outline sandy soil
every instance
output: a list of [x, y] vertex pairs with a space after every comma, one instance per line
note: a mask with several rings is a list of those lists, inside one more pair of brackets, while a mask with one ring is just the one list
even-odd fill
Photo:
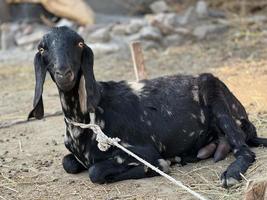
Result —
[[[63, 144], [64, 125], [62, 116], [58, 116], [0, 129], [0, 199], [117, 199], [195, 199], [187, 193], [171, 184], [162, 177], [158, 177], [139, 180], [130, 180], [107, 185], [97, 185], [90, 183], [87, 172], [76, 175], [72, 175], [65, 173], [61, 165], [61, 159], [67, 152]], [[259, 33], [251, 35], [240, 36], [238, 29], [230, 32], [222, 38], [215, 38], [199, 43], [178, 47], [170, 48], [164, 51], [153, 51], [145, 52], [146, 66], [150, 77], [178, 73], [197, 74], [203, 72], [212, 72], [224, 81], [246, 107], [252, 120], [257, 127], [259, 135], [267, 136], [267, 95], [266, 91], [267, 79], [267, 62], [265, 58], [267, 54], [267, 42], [264, 35]], [[0, 123], [18, 119], [22, 119], [26, 117], [31, 108], [34, 85], [34, 76], [32, 64], [33, 52], [29, 52], [25, 59], [21, 60], [17, 54], [8, 58], [2, 54], [2, 59], [0, 63]], [[247, 181], [242, 181], [239, 185], [227, 190], [220, 187], [219, 176], [234, 159], [230, 156], [215, 165], [211, 159], [197, 163], [187, 165], [182, 167], [174, 166], [171, 171], [171, 175], [196, 191], [212, 199], [241, 199]], [[122, 79], [135, 80], [131, 61], [129, 57], [120, 55], [110, 55], [108, 56], [96, 56], [95, 67], [95, 72], [97, 80], [118, 80]], [[258, 159], [245, 175], [247, 179], [267, 177], [266, 167], [267, 163], [267, 149], [261, 148], [254, 148]], [[45, 84], [44, 95], [45, 113], [51, 113], [60, 110], [59, 101], [56, 88], [49, 78]]]

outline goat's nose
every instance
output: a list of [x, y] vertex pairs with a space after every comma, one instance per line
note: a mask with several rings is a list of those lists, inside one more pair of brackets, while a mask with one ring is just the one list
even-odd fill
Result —
[[56, 70], [55, 74], [56, 72], [56, 76], [60, 77], [58, 78], [63, 78], [72, 76], [72, 71], [69, 69], [68, 69], [64, 71], [62, 70]]

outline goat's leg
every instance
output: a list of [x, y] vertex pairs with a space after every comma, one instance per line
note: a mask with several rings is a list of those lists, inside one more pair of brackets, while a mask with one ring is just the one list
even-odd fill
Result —
[[90, 167], [88, 171], [90, 180], [94, 183], [102, 184], [108, 182], [108, 179], [109, 181], [110, 177], [115, 176], [126, 171], [127, 169], [124, 165], [120, 165], [115, 162], [115, 161], [111, 159], [112, 160], [107, 160], [100, 162], [96, 163]]
[[211, 75], [203, 75], [200, 77], [201, 85], [201, 91], [204, 103], [211, 109], [212, 115], [215, 119], [216, 125], [221, 129], [230, 145], [236, 159], [227, 169], [221, 176], [222, 185], [225, 187], [231, 186], [241, 180], [241, 176], [240, 173], [245, 173], [250, 165], [255, 161], [255, 155], [249, 148], [246, 143], [245, 139], [245, 135], [243, 131], [236, 123], [231, 114], [229, 106], [225, 98], [225, 95], [233, 95], [229, 92], [225, 92], [225, 90], [221, 89], [223, 83], [216, 78]]
[[64, 170], [68, 173], [75, 174], [79, 173], [87, 169], [77, 160], [73, 154], [69, 154], [65, 156], [64, 157], [62, 161], [63, 166]]

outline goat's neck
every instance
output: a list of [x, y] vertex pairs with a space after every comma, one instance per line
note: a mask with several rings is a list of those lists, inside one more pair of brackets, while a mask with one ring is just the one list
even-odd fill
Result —
[[89, 114], [87, 110], [87, 104], [86, 99], [87, 99], [84, 79], [82, 77], [79, 82], [71, 91], [65, 92], [59, 91], [60, 99], [62, 107], [63, 112], [65, 116], [66, 117], [74, 121], [82, 123], [89, 123], [90, 119]]

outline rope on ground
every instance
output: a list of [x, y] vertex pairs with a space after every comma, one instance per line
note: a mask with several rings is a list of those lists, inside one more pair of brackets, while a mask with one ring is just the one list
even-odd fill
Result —
[[182, 184], [183, 183], [175, 179], [169, 175], [160, 170], [156, 167], [152, 165], [148, 162], [138, 156], [121, 145], [119, 143], [121, 140], [118, 138], [111, 138], [105, 135], [97, 124], [93, 123], [87, 124], [75, 122], [65, 117], [66, 122], [75, 126], [77, 126], [83, 129], [87, 129], [88, 128], [92, 130], [96, 136], [96, 140], [98, 143], [98, 148], [102, 151], [106, 151], [111, 145], [115, 146], [125, 152], [139, 161], [156, 172], [164, 177], [173, 183], [182, 188], [200, 200], [208, 200], [207, 198], [192, 190], [186, 186]]

